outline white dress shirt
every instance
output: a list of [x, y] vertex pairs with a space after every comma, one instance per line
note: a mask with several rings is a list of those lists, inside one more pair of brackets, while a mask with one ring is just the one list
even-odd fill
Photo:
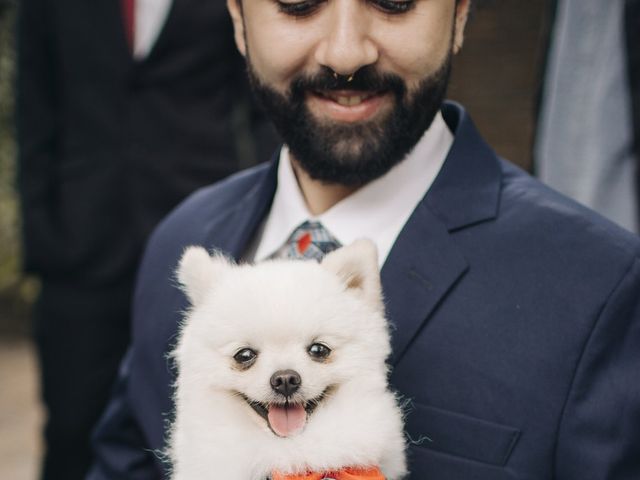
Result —
[[143, 59], [149, 54], [157, 40], [169, 14], [173, 1], [171, 0], [135, 0], [134, 7], [134, 46], [133, 57], [139, 60]]
[[245, 258], [260, 261], [266, 259], [281, 247], [300, 224], [307, 220], [317, 220], [343, 245], [347, 245], [359, 238], [368, 238], [376, 244], [379, 257], [379, 267], [383, 265], [397, 237], [417, 205], [428, 191], [446, 159], [454, 138], [439, 112], [430, 127], [407, 157], [383, 176], [367, 184], [320, 215], [314, 217], [308, 209], [291, 165], [288, 148], [284, 147], [281, 151], [278, 172], [278, 183], [271, 209]]

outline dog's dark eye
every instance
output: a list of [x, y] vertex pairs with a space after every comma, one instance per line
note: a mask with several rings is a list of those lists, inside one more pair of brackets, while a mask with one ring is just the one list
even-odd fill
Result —
[[234, 360], [243, 367], [247, 368], [252, 365], [255, 361], [257, 357], [257, 352], [249, 348], [243, 348], [234, 355]]
[[314, 343], [308, 348], [308, 352], [311, 357], [316, 360], [323, 360], [327, 358], [331, 353], [331, 349], [325, 345], [320, 343]]

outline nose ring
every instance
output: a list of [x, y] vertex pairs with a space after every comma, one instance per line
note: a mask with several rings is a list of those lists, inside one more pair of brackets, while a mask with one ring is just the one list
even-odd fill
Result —
[[[351, 83], [352, 82], [354, 78], [354, 74], [353, 73], [349, 75], [348, 75], [346, 79], [347, 83]], [[338, 79], [340, 76], [336, 71], [332, 72], [332, 77], [333, 75], [334, 80], [338, 80]]]

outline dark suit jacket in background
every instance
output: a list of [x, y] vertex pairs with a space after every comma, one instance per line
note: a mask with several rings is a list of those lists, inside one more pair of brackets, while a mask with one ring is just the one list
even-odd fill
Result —
[[[211, 183], [253, 162], [256, 157], [247, 134], [259, 120], [255, 111], [250, 109], [244, 64], [233, 43], [232, 29], [225, 2], [206, 0], [174, 0], [165, 25], [147, 59], [133, 61], [126, 42], [119, 0], [22, 0], [19, 33], [18, 125], [20, 154], [20, 189], [22, 193], [26, 264], [28, 270], [56, 280], [81, 281], [89, 285], [104, 284], [132, 272], [145, 239], [157, 222], [177, 203], [196, 188]], [[266, 132], [258, 135], [260, 155], [268, 155], [275, 145]]]
[[[455, 142], [438, 177], [401, 232], [381, 271], [388, 316], [397, 328], [393, 333], [392, 384], [413, 403], [406, 427], [413, 440], [423, 439], [409, 448], [411, 479], [441, 480], [638, 480], [640, 474], [640, 240], [546, 187], [495, 155], [479, 136], [463, 109], [450, 104], [444, 107], [445, 119], [455, 135]], [[173, 272], [185, 246], [193, 244], [219, 249], [239, 259], [269, 210], [276, 186], [276, 163], [243, 173], [195, 194], [170, 215], [155, 232], [145, 254], [135, 298], [133, 345], [122, 368], [118, 389], [95, 435], [97, 461], [89, 480], [160, 478], [164, 466], [152, 452], [163, 448], [167, 415], [172, 411], [171, 390], [174, 370], [165, 357], [176, 341], [176, 327], [188, 302], [173, 280]]]

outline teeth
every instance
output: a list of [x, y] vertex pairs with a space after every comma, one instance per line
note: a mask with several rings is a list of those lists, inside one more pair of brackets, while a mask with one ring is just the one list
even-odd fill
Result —
[[373, 93], [367, 93], [355, 94], [348, 95], [343, 93], [335, 92], [318, 92], [319, 95], [329, 99], [343, 106], [356, 106], [367, 100], [373, 96]]
[[336, 100], [338, 104], [345, 106], [353, 106], [358, 105], [362, 102], [365, 97], [363, 96], [357, 95], [359, 96], [339, 96], [334, 100]]

